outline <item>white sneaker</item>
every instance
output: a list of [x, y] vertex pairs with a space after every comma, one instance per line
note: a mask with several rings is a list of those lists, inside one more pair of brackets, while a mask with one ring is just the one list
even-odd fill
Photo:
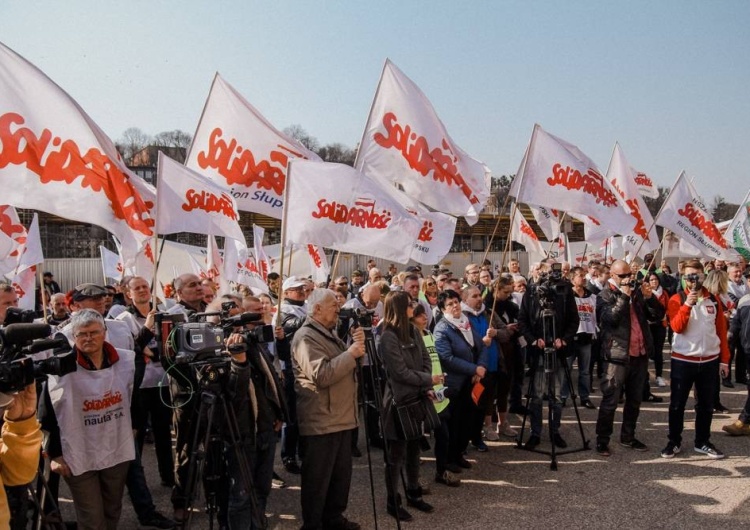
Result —
[[663, 377], [658, 377], [656, 378], [657, 386], [660, 387], [666, 387], [667, 385], [667, 384]]
[[492, 425], [494, 426], [484, 428], [484, 436], [485, 440], [490, 441], [497, 441], [500, 439], [497, 430], [497, 425]]
[[504, 436], [512, 438], [517, 436], [518, 432], [510, 425], [511, 424], [507, 422], [498, 427], [498, 432]]

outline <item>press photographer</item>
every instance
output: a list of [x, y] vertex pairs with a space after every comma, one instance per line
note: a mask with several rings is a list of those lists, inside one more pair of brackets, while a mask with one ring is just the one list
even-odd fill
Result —
[[577, 307], [571, 285], [562, 275], [561, 264], [554, 263], [551, 270], [541, 270], [537, 283], [530, 285], [523, 298], [519, 316], [519, 330], [528, 344], [528, 350], [533, 378], [530, 387], [531, 400], [529, 410], [531, 434], [524, 447], [532, 450], [541, 443], [542, 417], [542, 395], [549, 390], [545, 386], [545, 372], [554, 379], [554, 385], [550, 385], [556, 394], [548, 396], [549, 405], [552, 409], [552, 424], [548, 426], [553, 443], [558, 447], [565, 448], [567, 444], [559, 433], [562, 409], [559, 397], [559, 390], [564, 379], [564, 365], [567, 345], [571, 343], [578, 329], [579, 319]]

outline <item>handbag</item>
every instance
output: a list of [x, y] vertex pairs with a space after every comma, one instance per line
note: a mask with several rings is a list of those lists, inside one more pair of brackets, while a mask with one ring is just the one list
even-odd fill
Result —
[[425, 396], [421, 395], [411, 400], [398, 404], [394, 399], [392, 403], [397, 423], [400, 428], [405, 440], [410, 440], [419, 439], [423, 434], [424, 430], [436, 430], [440, 425], [441, 421], [433, 404]]

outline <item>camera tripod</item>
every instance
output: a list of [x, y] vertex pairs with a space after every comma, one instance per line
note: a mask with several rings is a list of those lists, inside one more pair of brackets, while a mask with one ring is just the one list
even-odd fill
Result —
[[[550, 470], [557, 470], [557, 456], [591, 449], [584, 432], [576, 400], [577, 395], [573, 386], [569, 367], [565, 357], [561, 357], [558, 351], [554, 349], [554, 343], [557, 336], [556, 331], [554, 310], [548, 308], [542, 310], [540, 315], [542, 319], [543, 329], [543, 338], [545, 345], [542, 356], [537, 355], [531, 366], [530, 377], [526, 399], [526, 412], [524, 416], [516, 447], [550, 456]], [[582, 447], [558, 451], [554, 439], [555, 431], [553, 430], [555, 409], [555, 405], [559, 403], [556, 381], [559, 361], [563, 364], [564, 375], [567, 382], [582, 442]], [[542, 386], [546, 391], [548, 402], [548, 427], [551, 449], [547, 451], [534, 448], [526, 448], [523, 444], [524, 433], [533, 395], [537, 390], [534, 385], [537, 373], [542, 363], [543, 375], [543, 382]]]
[[218, 490], [221, 481], [227, 479], [226, 457], [231, 453], [235, 457], [243, 487], [248, 492], [252, 512], [253, 526], [260, 528], [266, 528], [265, 514], [260, 513], [250, 466], [243, 447], [236, 415], [231, 403], [231, 398], [225, 388], [225, 379], [229, 374], [229, 361], [220, 363], [208, 363], [195, 367], [200, 387], [199, 400], [191, 425], [192, 439], [192, 448], [188, 468], [188, 479], [185, 488], [186, 505], [185, 510], [186, 518], [182, 527], [187, 530], [191, 525], [193, 503], [198, 485], [203, 482], [207, 513], [209, 520], [209, 529], [213, 528], [214, 517], [218, 512]]

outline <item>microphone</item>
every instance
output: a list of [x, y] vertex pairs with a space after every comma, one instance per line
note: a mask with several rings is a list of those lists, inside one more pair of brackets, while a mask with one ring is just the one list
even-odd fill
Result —
[[263, 315], [259, 313], [246, 312], [232, 317], [227, 318], [222, 320], [222, 326], [229, 327], [234, 327], [243, 326], [250, 323], [254, 323], [262, 321]]
[[69, 342], [64, 338], [56, 338], [54, 339], [42, 339], [34, 341], [32, 344], [24, 348], [24, 353], [33, 354], [52, 349], [53, 350], [61, 348], [69, 349]]

